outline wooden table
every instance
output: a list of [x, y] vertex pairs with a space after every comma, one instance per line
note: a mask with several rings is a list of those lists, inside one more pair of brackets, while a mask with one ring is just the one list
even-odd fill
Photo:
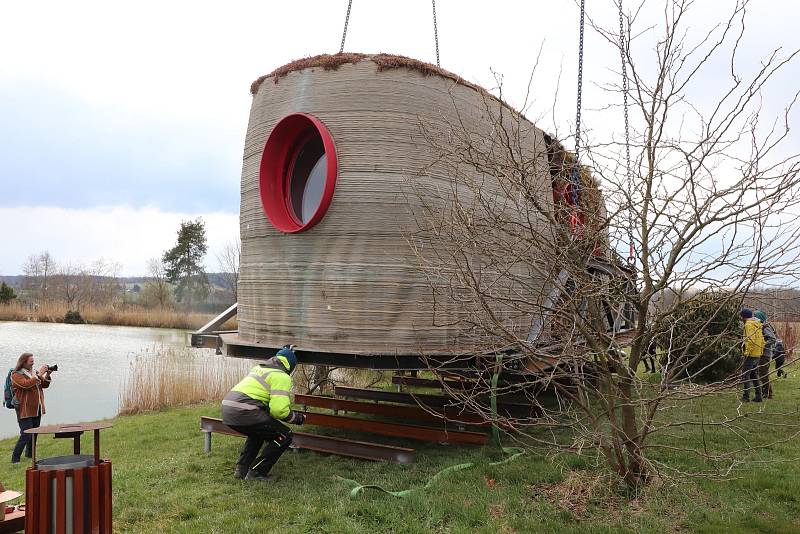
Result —
[[78, 456], [81, 452], [81, 446], [80, 439], [83, 433], [87, 431], [93, 431], [94, 437], [94, 454], [95, 464], [100, 464], [100, 430], [110, 428], [114, 425], [109, 422], [96, 422], [94, 423], [83, 423], [56, 425], [48, 425], [25, 430], [25, 433], [32, 434], [33, 436], [32, 452], [33, 468], [36, 469], [36, 461], [37, 439], [39, 434], [53, 434], [55, 438], [73, 438], [73, 453]]
[[25, 526], [25, 511], [21, 511], [15, 510], [14, 512], [6, 514], [4, 520], [0, 521], [0, 534], [13, 533], [23, 531]]

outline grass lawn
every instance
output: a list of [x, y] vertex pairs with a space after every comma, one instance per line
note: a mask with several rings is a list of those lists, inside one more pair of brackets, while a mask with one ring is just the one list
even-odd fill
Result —
[[[200, 415], [219, 415], [217, 406], [199, 406], [115, 419], [115, 427], [104, 432], [104, 455], [114, 463], [114, 519], [116, 532], [372, 532], [575, 532], [800, 532], [800, 444], [795, 441], [750, 454], [745, 460], [784, 460], [778, 463], [754, 464], [735, 472], [731, 480], [694, 479], [668, 483], [657, 481], [638, 495], [627, 493], [589, 456], [528, 454], [511, 463], [491, 468], [488, 463], [501, 457], [491, 449], [417, 444], [417, 463], [407, 466], [366, 462], [301, 452], [288, 452], [274, 468], [277, 479], [267, 486], [233, 480], [232, 471], [241, 439], [215, 435], [212, 453], [206, 456], [197, 423]], [[356, 499], [349, 498], [349, 488], [334, 477], [339, 476], [398, 490], [422, 485], [441, 468], [468, 461], [479, 463], [475, 468], [456, 472], [404, 500], [369, 490]], [[744, 405], [744, 411], [796, 411], [800, 400], [800, 377], [776, 381], [776, 398], [768, 403]], [[23, 489], [25, 463], [13, 467], [7, 462], [14, 440], [2, 440], [0, 446], [8, 452], [0, 467], [0, 479], [9, 488]], [[704, 418], [718, 417], [736, 411], [736, 397], [731, 393], [702, 401]], [[757, 442], [786, 434], [786, 427], [769, 427], [750, 420], [741, 425], [741, 434]], [[70, 440], [44, 439], [40, 441], [41, 458], [71, 452]], [[703, 467], [686, 454], [660, 452], [658, 459], [686, 468]], [[700, 442], [696, 431], [686, 429], [659, 442], [676, 445]], [[706, 440], [724, 446], [735, 446], [728, 435], [707, 433]], [[699, 417], [700, 401], [688, 405], [681, 417]]]

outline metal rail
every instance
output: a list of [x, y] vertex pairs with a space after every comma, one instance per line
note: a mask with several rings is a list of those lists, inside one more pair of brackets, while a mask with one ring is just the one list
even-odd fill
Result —
[[[346, 439], [300, 432], [293, 432], [292, 448], [311, 450], [317, 452], [347, 457], [378, 461], [388, 461], [403, 464], [413, 463], [415, 453], [413, 449]], [[240, 437], [244, 437], [244, 435], [230, 428], [217, 418], [201, 416], [200, 421], [200, 429], [205, 435], [205, 452], [209, 453], [211, 449], [211, 434], [216, 433]]]
[[488, 435], [483, 433], [426, 427], [414, 425], [384, 422], [372, 420], [324, 414], [305, 412], [307, 424], [353, 430], [381, 435], [441, 443], [455, 443], [482, 445], [488, 442]]
[[237, 311], [238, 303], [235, 303], [195, 332], [191, 333], [191, 346], [197, 348], [212, 348], [220, 351], [221, 345], [221, 341], [220, 334], [226, 333], [227, 334], [233, 333], [233, 331], [217, 331], [225, 322], [237, 315]]
[[485, 426], [490, 424], [479, 416], [471, 413], [457, 413], [452, 409], [442, 409], [434, 413], [418, 407], [393, 405], [389, 404], [379, 404], [312, 395], [302, 395], [298, 394], [294, 396], [294, 403], [304, 406], [329, 409], [403, 419], [408, 421], [412, 420], [445, 423], [465, 424]]
[[399, 385], [403, 385], [417, 387], [422, 387], [444, 389], [444, 387], [455, 389], [463, 390], [475, 385], [475, 382], [465, 381], [443, 380], [420, 378], [416, 377], [396, 375], [392, 377], [392, 384]]
[[[449, 408], [462, 407], [463, 403], [456, 399], [450, 397], [426, 394], [418, 394], [375, 390], [336, 386], [335, 395], [348, 398], [357, 398], [371, 400], [440, 408]], [[524, 418], [538, 416], [537, 407], [527, 404], [503, 402], [497, 404], [500, 415]]]

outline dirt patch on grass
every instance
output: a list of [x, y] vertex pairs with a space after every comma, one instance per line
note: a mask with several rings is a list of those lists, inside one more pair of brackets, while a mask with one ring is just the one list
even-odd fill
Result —
[[581, 471], [571, 471], [563, 481], [556, 483], [538, 484], [529, 487], [533, 496], [541, 498], [570, 513], [577, 519], [586, 519], [590, 516], [589, 509], [590, 503], [605, 509], [620, 506], [623, 499], [609, 491], [609, 482], [607, 477], [591, 474]]

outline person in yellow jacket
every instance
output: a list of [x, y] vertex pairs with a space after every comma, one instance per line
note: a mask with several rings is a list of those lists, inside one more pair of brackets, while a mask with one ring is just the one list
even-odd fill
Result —
[[[252, 368], [249, 374], [240, 381], [222, 400], [222, 418], [224, 423], [247, 437], [236, 466], [234, 473], [235, 478], [250, 480], [267, 481], [269, 471], [291, 444], [292, 432], [283, 422], [299, 425], [304, 424], [305, 416], [300, 412], [292, 411], [290, 395], [292, 388], [291, 374], [297, 364], [297, 359], [292, 346], [287, 345], [267, 361]], [[258, 454], [263, 444], [263, 451]]]
[[753, 316], [752, 310], [745, 308], [741, 310], [741, 316], [744, 322], [743, 343], [743, 354], [744, 358], [743, 373], [743, 391], [742, 402], [749, 402], [749, 390], [751, 382], [755, 391], [754, 402], [762, 402], [762, 388], [759, 380], [758, 369], [759, 360], [763, 356], [765, 344], [761, 321]]

